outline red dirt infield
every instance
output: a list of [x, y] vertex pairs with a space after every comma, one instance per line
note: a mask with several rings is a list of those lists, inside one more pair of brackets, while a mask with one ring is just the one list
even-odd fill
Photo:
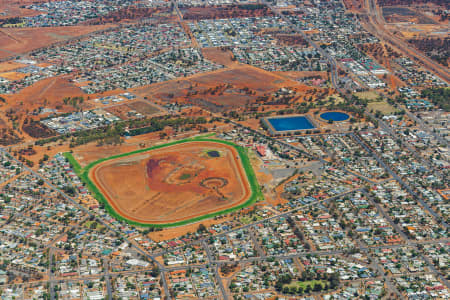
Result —
[[237, 151], [234, 147], [225, 144], [208, 141], [193, 141], [151, 150], [145, 152], [113, 159], [95, 165], [89, 172], [89, 177], [105, 197], [108, 202], [119, 215], [131, 221], [148, 224], [158, 224], [175, 223], [231, 208], [246, 202], [251, 195], [251, 188]]

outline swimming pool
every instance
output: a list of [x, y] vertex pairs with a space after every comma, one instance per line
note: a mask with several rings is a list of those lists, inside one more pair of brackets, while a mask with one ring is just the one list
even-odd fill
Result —
[[280, 117], [268, 118], [267, 120], [274, 129], [276, 131], [286, 131], [301, 130], [312, 129], [316, 128], [306, 116], [293, 116], [291, 117]]
[[320, 114], [320, 118], [321, 118], [327, 121], [331, 120], [334, 121], [344, 121], [348, 119], [349, 119], [349, 115], [345, 113], [339, 112], [328, 112]]

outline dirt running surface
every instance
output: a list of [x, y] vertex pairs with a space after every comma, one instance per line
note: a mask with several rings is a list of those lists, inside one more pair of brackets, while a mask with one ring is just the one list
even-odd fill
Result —
[[207, 141], [195, 141], [165, 147], [106, 161], [95, 166], [90, 170], [89, 177], [100, 190], [114, 210], [126, 219], [147, 224], [163, 224], [179, 222], [234, 207], [243, 203], [251, 196], [251, 189], [244, 170], [240, 162], [239, 155], [236, 149], [225, 144]]

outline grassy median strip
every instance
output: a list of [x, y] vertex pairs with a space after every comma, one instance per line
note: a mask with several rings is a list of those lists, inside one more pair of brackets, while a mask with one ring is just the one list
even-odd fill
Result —
[[[102, 203], [109, 214], [119, 220], [125, 221], [130, 224], [145, 227], [153, 227], [160, 228], [180, 226], [196, 222], [232, 212], [243, 208], [263, 199], [263, 195], [261, 191], [254, 172], [250, 162], [246, 148], [237, 145], [231, 142], [209, 138], [212, 135], [206, 135], [208, 136], [195, 137], [158, 145], [143, 149], [136, 150], [131, 152], [116, 155], [105, 158], [89, 163], [86, 167], [82, 168], [78, 162], [71, 153], [67, 152], [63, 154], [72, 166], [73, 170], [80, 178], [94, 197], [101, 203]], [[115, 211], [104, 196], [93, 182], [89, 179], [89, 173], [92, 168], [100, 163], [110, 160], [128, 156], [174, 145], [194, 141], [206, 141], [220, 143], [234, 147], [237, 151], [249, 183], [251, 188], [251, 195], [246, 202], [234, 207], [197, 217], [173, 223], [156, 224], [146, 223], [142, 223], [130, 220], [124, 217]]]

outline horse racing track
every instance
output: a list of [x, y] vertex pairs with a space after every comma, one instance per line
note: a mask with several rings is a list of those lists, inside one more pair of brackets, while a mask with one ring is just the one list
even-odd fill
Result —
[[248, 205], [256, 201], [261, 194], [252, 169], [249, 162], [245, 149], [228, 142], [210, 139], [189, 139], [110, 157], [90, 164], [84, 169], [79, 170], [81, 177], [99, 201], [103, 202], [112, 214], [133, 224], [155, 226], [168, 226], [181, 225], [228, 212]]

